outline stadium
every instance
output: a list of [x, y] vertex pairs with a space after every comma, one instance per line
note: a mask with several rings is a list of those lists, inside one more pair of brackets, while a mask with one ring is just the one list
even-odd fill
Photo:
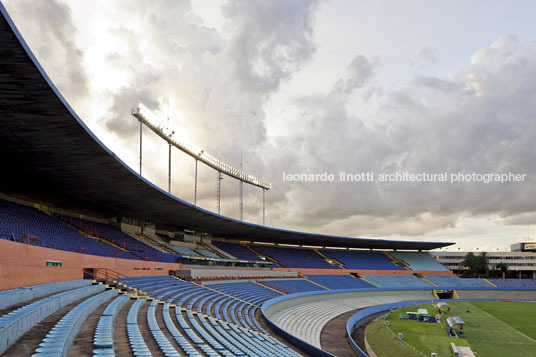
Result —
[[[0, 356], [317, 356], [476, 356], [535, 356], [536, 279], [505, 279], [461, 278], [453, 273], [462, 257], [451, 267], [442, 264], [429, 251], [449, 246], [454, 243], [392, 240], [335, 236], [279, 229], [236, 220], [195, 206], [159, 188], [126, 165], [89, 130], [60, 93], [33, 54], [2, 4], [0, 24], [0, 111], [3, 127], [0, 136], [3, 160], [0, 201]], [[267, 191], [269, 183], [226, 166], [201, 152], [196, 159], [229, 176]], [[133, 110], [140, 120], [140, 129], [146, 117]]]

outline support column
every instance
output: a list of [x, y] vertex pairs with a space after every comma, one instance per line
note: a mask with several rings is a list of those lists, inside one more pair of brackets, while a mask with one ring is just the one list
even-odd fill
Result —
[[171, 148], [172, 148], [171, 144], [169, 144], [168, 161], [168, 193], [171, 193]]
[[198, 161], [199, 160], [195, 159], [195, 178], [194, 195], [194, 205], [197, 205], [197, 186], [198, 168]]
[[140, 119], [139, 136], [139, 148], [140, 152], [139, 159], [139, 175], [142, 176], [142, 127], [143, 125]]
[[262, 216], [263, 218], [262, 223], [264, 227], [265, 225], [265, 191], [267, 191], [263, 188], [262, 190], [263, 194], [263, 216]]
[[243, 221], [243, 182], [244, 181], [240, 180], [239, 185], [239, 200], [240, 216], [240, 220]]

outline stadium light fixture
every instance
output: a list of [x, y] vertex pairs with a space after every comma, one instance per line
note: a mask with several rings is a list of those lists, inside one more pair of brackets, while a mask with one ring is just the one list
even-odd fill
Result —
[[229, 165], [223, 162], [192, 144], [187, 143], [174, 139], [174, 132], [168, 128], [164, 128], [157, 124], [158, 120], [149, 109], [140, 103], [138, 107], [131, 109], [131, 114], [164, 140], [170, 145], [175, 147], [212, 168], [224, 174], [239, 180], [266, 190], [271, 189], [271, 183], [248, 174]]

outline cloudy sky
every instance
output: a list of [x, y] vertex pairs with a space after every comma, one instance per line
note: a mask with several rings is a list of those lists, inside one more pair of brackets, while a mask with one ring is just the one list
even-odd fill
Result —
[[[504, 250], [510, 243], [536, 238], [536, 182], [536, 25], [533, 20], [535, 1], [390, 1], [220, 0], [164, 1], [2, 0], [30, 47], [61, 92], [92, 131], [131, 167], [138, 170], [138, 125], [129, 110], [142, 101], [164, 125], [175, 130], [177, 138], [197, 145], [226, 163], [239, 167], [242, 150], [244, 171], [272, 182], [273, 189], [267, 194], [267, 226], [349, 236], [458, 242], [454, 249]], [[472, 182], [379, 182], [380, 173], [526, 173], [525, 182], [490, 183]], [[144, 133], [144, 176], [167, 190], [167, 146], [147, 129]], [[194, 159], [174, 150], [172, 194], [192, 203], [194, 194]], [[216, 211], [216, 172], [200, 165], [198, 202], [201, 207]], [[255, 223], [262, 223], [262, 192], [259, 188], [245, 187], [244, 220]], [[222, 215], [239, 218], [238, 183], [227, 176], [223, 181]], [[331, 182], [284, 182], [282, 173], [299, 174], [332, 173], [336, 179]], [[339, 182], [338, 173], [374, 172], [374, 182]]]

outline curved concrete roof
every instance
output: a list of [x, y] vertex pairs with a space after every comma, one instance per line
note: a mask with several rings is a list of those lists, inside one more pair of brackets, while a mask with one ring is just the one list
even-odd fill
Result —
[[106, 216], [126, 216], [152, 222], [158, 227], [176, 230], [187, 229], [210, 233], [215, 236], [242, 240], [311, 245], [390, 249], [431, 249], [446, 246], [453, 243], [397, 241], [340, 237], [276, 229], [242, 222], [198, 208], [162, 190], [133, 171], [95, 137], [61, 95], [34, 56], [13, 23], [2, 4], [0, 4], [2, 15], [0, 23], [0, 114], [2, 125], [0, 132], [0, 144], [2, 156], [1, 184], [0, 191], [27, 197], [63, 208]]

